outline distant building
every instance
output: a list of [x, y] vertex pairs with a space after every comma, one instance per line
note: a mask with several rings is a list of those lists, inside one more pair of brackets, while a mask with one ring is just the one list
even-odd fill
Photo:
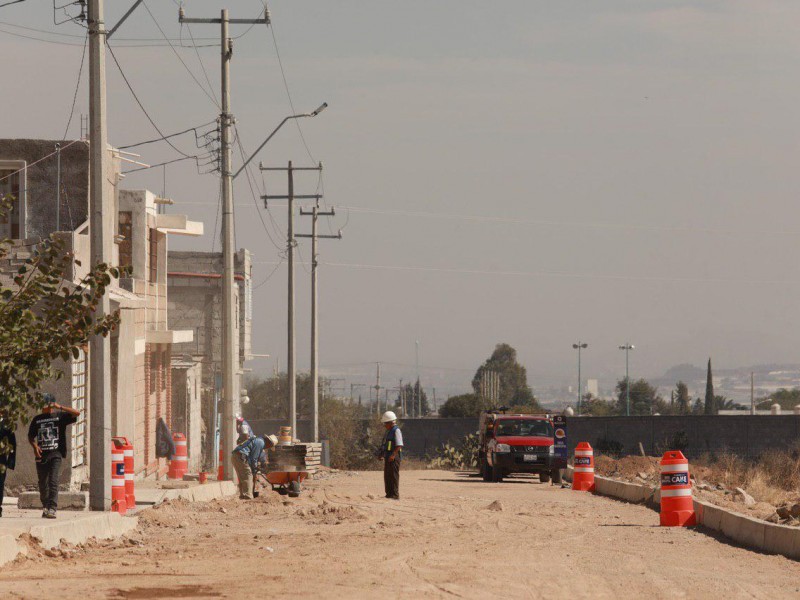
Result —
[[[120, 310], [121, 324], [111, 335], [111, 406], [112, 434], [127, 437], [134, 442], [136, 472], [139, 477], [155, 476], [166, 471], [166, 461], [155, 458], [155, 431], [157, 420], [163, 417], [169, 426], [172, 421], [172, 410], [170, 357], [174, 343], [191, 341], [193, 331], [169, 329], [167, 305], [167, 238], [168, 234], [201, 235], [203, 224], [189, 221], [184, 215], [158, 215], [156, 195], [144, 190], [120, 190], [122, 155], [110, 147], [108, 192], [112, 201], [118, 236], [113, 249], [112, 263], [132, 267], [130, 276], [113, 282], [108, 291], [112, 310]], [[80, 263], [72, 266], [67, 278], [72, 283], [80, 281], [90, 268], [89, 173], [88, 142], [14, 139], [0, 141], [0, 194], [13, 196], [10, 216], [0, 221], [0, 235], [14, 239], [14, 245], [0, 265], [0, 278], [5, 286], [13, 285], [11, 280], [17, 269], [34, 251], [43, 238], [56, 234]], [[89, 362], [83, 350], [76, 359], [55, 364], [66, 376], [46, 386], [60, 402], [82, 410], [80, 420], [70, 428], [69, 456], [62, 474], [63, 482], [77, 486], [88, 479], [88, 401]], [[32, 451], [27, 443], [21, 443], [18, 469], [9, 473], [7, 484], [10, 488], [35, 484], [36, 480]], [[26, 440], [27, 422], [19, 425], [18, 439]], [[60, 160], [55, 150], [57, 142], [61, 145]]]
[[[222, 253], [183, 251], [170, 251], [169, 256], [169, 309], [173, 326], [194, 332], [193, 341], [175, 345], [175, 353], [195, 357], [202, 365], [202, 413], [205, 459], [207, 466], [214, 463], [213, 451], [217, 427], [218, 404], [221, 392], [222, 339], [223, 332], [222, 311], [222, 278], [223, 268]], [[252, 315], [252, 264], [250, 252], [244, 248], [237, 252], [234, 263], [235, 277], [236, 335], [233, 341], [235, 354], [239, 357], [234, 394], [236, 405], [233, 412], [240, 413], [241, 376], [244, 371], [244, 363], [251, 357]]]

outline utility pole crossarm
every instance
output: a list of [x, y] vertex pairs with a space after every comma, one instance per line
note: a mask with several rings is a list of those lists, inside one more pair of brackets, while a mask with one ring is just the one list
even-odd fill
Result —
[[330, 235], [316, 234], [318, 235], [310, 234], [295, 234], [294, 238], [323, 239], [342, 239], [342, 235], [340, 231], [337, 235]]

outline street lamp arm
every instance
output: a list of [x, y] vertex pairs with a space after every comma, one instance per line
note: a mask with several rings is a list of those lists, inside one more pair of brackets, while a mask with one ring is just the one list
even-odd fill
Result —
[[242, 172], [253, 159], [264, 147], [283, 126], [287, 121], [307, 117], [315, 117], [327, 107], [327, 103], [323, 103], [321, 106], [312, 112], [288, 116], [283, 119], [278, 125], [244, 163], [232, 177], [234, 180]]

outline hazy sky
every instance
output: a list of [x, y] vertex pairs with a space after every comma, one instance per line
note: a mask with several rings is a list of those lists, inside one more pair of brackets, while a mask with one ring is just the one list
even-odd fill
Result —
[[[625, 373], [620, 343], [633, 342], [632, 375], [654, 375], [679, 362], [703, 363], [710, 354], [719, 368], [766, 362], [798, 362], [800, 267], [797, 262], [800, 117], [800, 36], [800, 3], [790, 0], [625, 1], [379, 2], [274, 0], [269, 7], [296, 110], [307, 112], [327, 100], [331, 108], [302, 126], [312, 155], [325, 163], [325, 201], [340, 208], [330, 227], [344, 227], [344, 240], [322, 243], [321, 292], [321, 360], [323, 367], [380, 361], [413, 365], [415, 340], [420, 340], [424, 365], [473, 370], [501, 340], [516, 347], [534, 386], [575, 372], [574, 341], [585, 340], [584, 373], [591, 377]], [[0, 125], [4, 137], [60, 138], [68, 117], [82, 51], [83, 29], [71, 23], [55, 26], [50, 2], [29, 2], [0, 9], [0, 30], [73, 44], [51, 44], [0, 33], [6, 82]], [[194, 82], [168, 46], [127, 47], [124, 38], [160, 38], [160, 33], [142, 6], [110, 41], [133, 87], [157, 124], [169, 133], [213, 120], [219, 110], [199, 88], [207, 83], [193, 48], [176, 49], [200, 83]], [[290, 110], [270, 32], [259, 25], [234, 43], [232, 103], [245, 149], [252, 150]], [[180, 211], [206, 223], [207, 236], [198, 240], [174, 239], [174, 248], [212, 249], [218, 182], [186, 162], [168, 167], [166, 188]], [[255, 351], [285, 358], [285, 264], [256, 293]], [[109, 141], [122, 146], [158, 136], [132, 99], [109, 56], [108, 69]], [[236, 184], [237, 242], [255, 253], [257, 284], [273, 271], [279, 254], [264, 230], [244, 175]], [[286, 127], [259, 157], [268, 164], [310, 163], [295, 127]], [[308, 367], [308, 274], [298, 267], [298, 362]], [[167, 36], [190, 42], [189, 31], [177, 23], [177, 2], [146, 0]], [[162, 170], [128, 176], [124, 186], [162, 190]], [[219, 76], [219, 47], [198, 48], [216, 94]], [[285, 230], [285, 207], [261, 214], [276, 242]], [[217, 17], [221, 2], [185, 1], [188, 16]], [[152, 164], [178, 156], [165, 144], [142, 147], [142, 160]], [[89, 113], [84, 77], [68, 138], [79, 135], [79, 113]], [[190, 32], [198, 44], [214, 44], [217, 27], [195, 25]], [[238, 1], [231, 16], [255, 17], [261, 1]], [[316, 176], [297, 175], [297, 192], [313, 193]], [[284, 193], [284, 176], [272, 173], [265, 181], [271, 193]], [[107, 22], [115, 23], [128, 3], [108, 2]], [[12, 27], [8, 24], [59, 32], [59, 37]], [[175, 141], [187, 152], [194, 146], [188, 135]], [[443, 371], [449, 379], [471, 376], [468, 371]], [[272, 361], [253, 361], [254, 369], [272, 369]], [[302, 241], [300, 254], [308, 260], [308, 242]]]

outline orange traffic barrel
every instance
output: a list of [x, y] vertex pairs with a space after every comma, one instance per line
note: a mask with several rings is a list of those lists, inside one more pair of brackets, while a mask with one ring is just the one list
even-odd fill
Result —
[[218, 455], [218, 470], [217, 477], [218, 481], [224, 480], [224, 460], [223, 449], [220, 447]]
[[188, 471], [188, 463], [187, 442], [185, 436], [181, 433], [173, 433], [173, 440], [176, 450], [175, 454], [170, 461], [168, 476], [169, 479], [183, 479], [184, 474]]
[[588, 442], [580, 442], [576, 447], [574, 453], [572, 490], [595, 492], [594, 460], [593, 450]]
[[125, 477], [124, 454], [121, 446], [114, 441], [111, 442], [111, 477], [112, 481], [111, 500], [111, 510], [117, 512], [121, 515], [125, 515], [127, 511], [127, 505], [125, 493]]
[[134, 450], [133, 444], [126, 438], [121, 436], [117, 436], [112, 439], [118, 447], [122, 448], [124, 459], [125, 483], [125, 491], [127, 507], [131, 508], [135, 507]]
[[664, 454], [660, 463], [661, 471], [661, 493], [660, 526], [691, 526], [696, 525], [696, 517], [694, 509], [688, 461], [680, 451], [669, 451]]

